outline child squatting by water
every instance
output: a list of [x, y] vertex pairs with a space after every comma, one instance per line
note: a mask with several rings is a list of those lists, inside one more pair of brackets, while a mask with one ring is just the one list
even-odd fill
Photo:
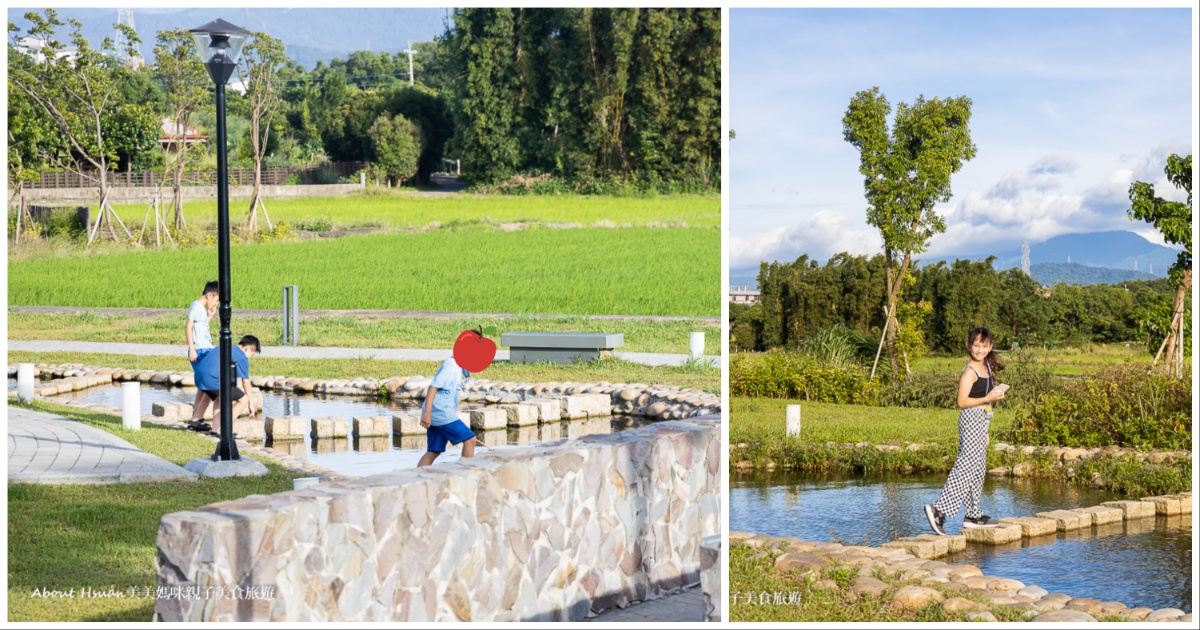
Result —
[[960, 409], [959, 425], [959, 448], [956, 460], [941, 494], [934, 504], [923, 507], [932, 530], [939, 535], [945, 535], [944, 526], [946, 518], [956, 516], [960, 508], [966, 506], [963, 528], [996, 526], [999, 522], [981, 513], [980, 500], [986, 469], [986, 454], [989, 424], [993, 414], [993, 403], [1003, 399], [1008, 386], [995, 384], [995, 374], [1003, 368], [997, 360], [993, 346], [993, 336], [987, 328], [979, 327], [969, 331], [966, 347], [971, 359], [961, 372], [956, 403]]

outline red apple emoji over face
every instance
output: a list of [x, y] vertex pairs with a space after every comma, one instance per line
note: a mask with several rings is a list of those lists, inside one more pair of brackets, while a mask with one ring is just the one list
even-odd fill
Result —
[[461, 367], [472, 373], [477, 373], [483, 371], [493, 362], [497, 349], [495, 342], [489, 339], [485, 335], [497, 333], [495, 326], [490, 326], [476, 330], [466, 330], [459, 335], [453, 346], [453, 357], [456, 363]]

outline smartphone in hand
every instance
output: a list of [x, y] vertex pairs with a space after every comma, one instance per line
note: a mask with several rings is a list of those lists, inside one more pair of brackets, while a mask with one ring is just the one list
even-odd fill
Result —
[[998, 384], [994, 389], [999, 392], [1004, 393], [1009, 389], [1009, 384], [1005, 384], [1001, 383], [1003, 384]]

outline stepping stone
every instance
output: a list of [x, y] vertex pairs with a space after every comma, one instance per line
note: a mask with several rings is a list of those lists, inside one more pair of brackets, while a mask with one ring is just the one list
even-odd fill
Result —
[[1054, 510], [1056, 511], [1036, 513], [1036, 517], [1041, 518], [1050, 519], [1056, 522], [1058, 531], [1069, 531], [1086, 527], [1091, 525], [1091, 517], [1089, 516], [1066, 510]]
[[966, 550], [966, 538], [963, 534], [940, 536], [933, 534], [922, 534], [915, 537], [920, 540], [924, 540], [935, 539], [945, 541], [947, 545], [947, 553], [954, 553], [961, 552]]
[[1092, 507], [1072, 509], [1068, 511], [1090, 515], [1092, 525], [1102, 525], [1112, 523], [1120, 523], [1123, 519], [1123, 511], [1116, 508], [1101, 506], [1090, 506]]
[[503, 409], [507, 415], [507, 425], [511, 427], [536, 426], [539, 422], [539, 408], [535, 405], [520, 403], [515, 404], [503, 404], [498, 406], [499, 409]]
[[508, 416], [505, 410], [494, 408], [485, 408], [483, 409], [473, 409], [469, 410], [469, 426], [474, 430], [485, 430], [503, 429], [508, 426]]
[[349, 437], [349, 432], [350, 428], [347, 419], [340, 417], [327, 417], [325, 418], [313, 418], [310, 423], [311, 431], [311, 436], [316, 439], [322, 439], [345, 438]]
[[308, 431], [308, 423], [306, 418], [298, 416], [266, 416], [265, 421], [265, 434], [273, 441], [287, 441], [302, 440]]
[[537, 398], [525, 399], [524, 404], [532, 405], [537, 408], [538, 422], [542, 424], [550, 422], [557, 422], [562, 420], [561, 400], [557, 399]]
[[265, 439], [264, 421], [250, 418], [240, 418], [234, 420], [232, 426], [233, 431], [241, 440], [261, 442]]
[[1130, 520], [1155, 516], [1156, 505], [1152, 502], [1134, 501], [1113, 501], [1101, 503], [1103, 507], [1116, 508], [1123, 511], [1125, 520]]
[[561, 419], [577, 419], [612, 415], [611, 396], [607, 394], [577, 394], [561, 397]]
[[392, 429], [394, 433], [404, 436], [417, 435], [427, 435], [427, 430], [420, 426], [420, 419], [419, 415], [407, 414], [402, 415], [395, 415], [392, 419]]
[[936, 557], [940, 555], [945, 555], [945, 551], [939, 555], [937, 552], [937, 541], [923, 540], [912, 538], [901, 538], [884, 544], [880, 547], [892, 549], [902, 549], [919, 558], [927, 559]]
[[1056, 520], [1048, 518], [1026, 517], [1006, 517], [999, 520], [1000, 524], [1015, 524], [1021, 527], [1023, 537], [1030, 538], [1047, 535], [1051, 535], [1057, 532], [1058, 525]]
[[966, 528], [962, 530], [968, 542], [983, 544], [996, 545], [1019, 541], [1022, 536], [1022, 526], [1013, 524], [1000, 524], [995, 526]]
[[353, 432], [356, 437], [386, 437], [391, 435], [392, 431], [392, 419], [385, 416], [357, 416], [353, 418]]
[[1177, 496], [1154, 496], [1141, 498], [1141, 501], [1155, 503], [1155, 514], [1163, 516], [1171, 516], [1183, 514], [1183, 500]]
[[1192, 513], [1192, 497], [1190, 492], [1169, 496], [1179, 498], [1181, 502], [1180, 506], [1181, 510], [1181, 514], [1187, 515]]

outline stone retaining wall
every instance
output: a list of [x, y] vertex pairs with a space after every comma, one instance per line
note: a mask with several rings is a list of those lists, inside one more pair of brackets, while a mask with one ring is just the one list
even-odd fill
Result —
[[721, 456], [719, 419], [685, 421], [666, 422], [622, 432], [540, 445], [537, 449], [496, 450], [459, 463], [327, 483], [303, 490], [240, 499], [164, 516], [159, 525], [157, 567], [159, 587], [273, 587], [273, 599], [177, 598], [156, 600], [156, 621], [432, 621], [579, 620], [594, 611], [656, 597], [699, 580], [701, 538], [720, 532]]

